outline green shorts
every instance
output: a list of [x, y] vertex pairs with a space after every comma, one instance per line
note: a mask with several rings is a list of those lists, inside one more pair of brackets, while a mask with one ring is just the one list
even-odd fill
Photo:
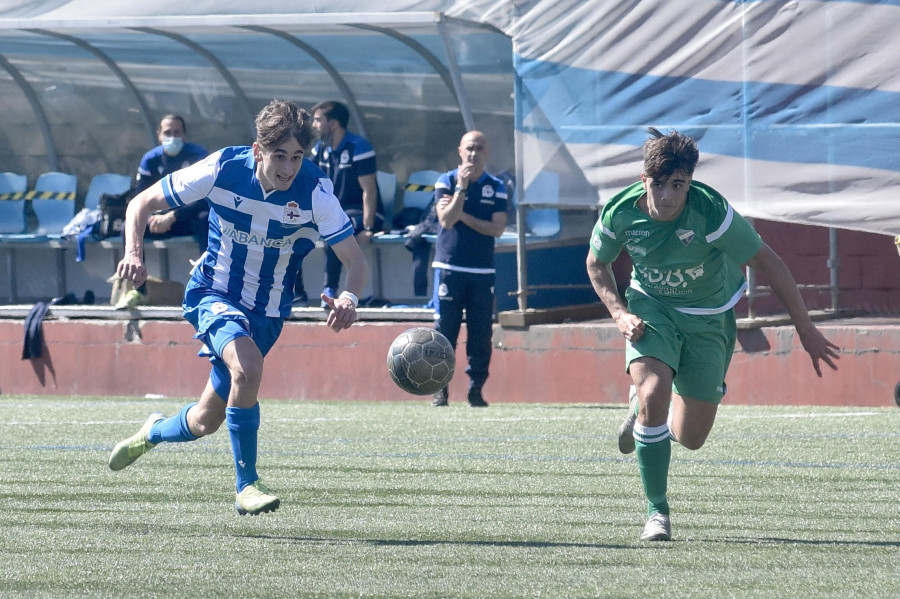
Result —
[[711, 315], [691, 315], [682, 313], [659, 301], [629, 288], [626, 294], [630, 312], [640, 317], [645, 322], [645, 332], [636, 343], [626, 342], [626, 372], [633, 360], [642, 357], [653, 357], [670, 366], [674, 372], [673, 389], [678, 395], [712, 403], [719, 403], [726, 392], [725, 377], [734, 350], [736, 338], [736, 322], [733, 310]]

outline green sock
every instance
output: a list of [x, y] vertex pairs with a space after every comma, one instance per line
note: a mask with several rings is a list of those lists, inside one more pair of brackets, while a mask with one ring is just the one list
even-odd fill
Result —
[[667, 498], [667, 481], [671, 455], [671, 442], [669, 436], [669, 429], [667, 424], [657, 427], [644, 427], [636, 422], [634, 430], [636, 451], [643, 488], [648, 501], [648, 516], [656, 512], [669, 515], [669, 506]]

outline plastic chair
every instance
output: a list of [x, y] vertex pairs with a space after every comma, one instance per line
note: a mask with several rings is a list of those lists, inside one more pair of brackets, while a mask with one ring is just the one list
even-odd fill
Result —
[[[526, 187], [525, 196], [528, 202], [539, 203], [546, 203], [559, 202], [559, 173], [547, 171], [541, 171], [530, 184]], [[551, 237], [557, 235], [562, 227], [558, 209], [540, 209], [536, 208], [526, 210], [526, 227], [534, 235], [540, 237]]]
[[115, 173], [104, 173], [93, 176], [91, 180], [85, 196], [84, 208], [95, 209], [99, 207], [99, 199], [102, 194], [121, 194], [131, 189], [132, 179], [128, 176]]
[[27, 176], [10, 172], [2, 172], [0, 176], [0, 234], [19, 234], [24, 232], [27, 226], [25, 216], [25, 201], [24, 193], [27, 188]]
[[422, 170], [411, 173], [404, 188], [403, 199], [403, 208], [413, 208], [426, 209], [434, 197], [434, 184], [442, 173], [432, 170]]
[[32, 199], [32, 207], [38, 220], [38, 229], [34, 232], [38, 235], [60, 235], [64, 226], [70, 222], [74, 216], [75, 198], [77, 187], [77, 175], [58, 172], [49, 172], [39, 176], [35, 184]]
[[384, 222], [386, 230], [391, 230], [393, 226], [393, 220], [395, 212], [396, 191], [397, 175], [395, 174], [377, 170], [376, 177], [377, 184], [384, 208]]

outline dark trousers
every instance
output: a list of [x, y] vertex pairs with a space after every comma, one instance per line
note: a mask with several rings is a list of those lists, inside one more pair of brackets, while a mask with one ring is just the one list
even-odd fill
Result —
[[467, 329], [466, 351], [468, 363], [466, 374], [470, 377], [469, 391], [480, 391], [488, 377], [492, 346], [492, 333], [494, 302], [494, 274], [477, 274], [440, 269], [439, 275], [435, 277], [439, 287], [439, 317], [436, 323], [436, 329], [444, 335], [455, 349], [462, 322], [464, 311]]

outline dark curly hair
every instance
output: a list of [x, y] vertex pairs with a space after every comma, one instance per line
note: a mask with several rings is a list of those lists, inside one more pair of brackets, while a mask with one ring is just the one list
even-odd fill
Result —
[[274, 99], [259, 112], [255, 120], [257, 143], [263, 147], [270, 150], [284, 142], [292, 136], [304, 150], [308, 147], [312, 140], [314, 133], [311, 126], [309, 113], [292, 102]]
[[691, 138], [676, 131], [665, 135], [655, 128], [651, 126], [648, 131], [652, 137], [645, 142], [642, 147], [644, 162], [643, 170], [645, 175], [659, 181], [664, 181], [676, 173], [681, 173], [692, 176], [699, 159], [699, 152], [696, 142]]

